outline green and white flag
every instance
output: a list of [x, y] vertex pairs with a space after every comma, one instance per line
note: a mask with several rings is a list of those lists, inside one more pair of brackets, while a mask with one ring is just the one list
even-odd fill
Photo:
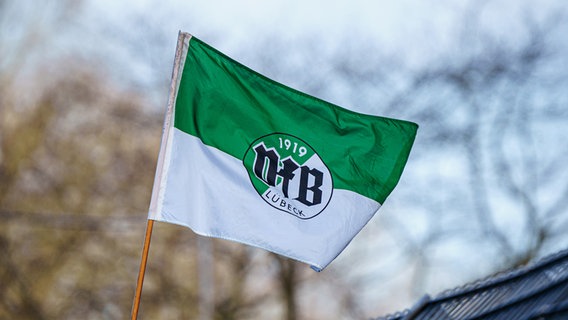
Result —
[[149, 219], [183, 225], [201, 235], [226, 239], [258, 247], [310, 264], [317, 271], [322, 270], [338, 255], [373, 216], [398, 182], [410, 152], [418, 126], [411, 122], [356, 113], [282, 85], [240, 64], [189, 34], [180, 33], [171, 89], [149, 215]]

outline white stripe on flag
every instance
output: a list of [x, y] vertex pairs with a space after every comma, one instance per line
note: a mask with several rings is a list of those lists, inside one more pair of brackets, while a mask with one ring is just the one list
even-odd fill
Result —
[[302, 220], [270, 206], [257, 194], [243, 165], [242, 161], [216, 149], [202, 144], [200, 139], [184, 133], [176, 128], [172, 128], [170, 139], [171, 153], [166, 161], [163, 174], [168, 177], [160, 189], [158, 212], [150, 212], [150, 219], [182, 225], [190, 228], [198, 234], [222, 238], [255, 246], [304, 262], [321, 269], [331, 262], [347, 245], [355, 234], [366, 224], [380, 206], [377, 202], [349, 190], [335, 189], [331, 200], [325, 211], [312, 219]]

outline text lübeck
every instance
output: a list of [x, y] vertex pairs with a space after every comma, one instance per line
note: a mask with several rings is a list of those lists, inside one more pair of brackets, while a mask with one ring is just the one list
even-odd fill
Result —
[[293, 205], [294, 204], [286, 199], [287, 198], [281, 197], [278, 193], [271, 191], [273, 190], [268, 190], [264, 195], [265, 198], [269, 201], [273, 203], [275, 207], [280, 207], [281, 210], [285, 210], [294, 215], [301, 217], [305, 217], [305, 214], [303, 214], [302, 210]]

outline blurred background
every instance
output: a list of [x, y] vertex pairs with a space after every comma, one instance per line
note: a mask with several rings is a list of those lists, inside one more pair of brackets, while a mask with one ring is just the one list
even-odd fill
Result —
[[426, 0], [329, 2], [321, 0], [291, 1], [98, 1], [90, 0], [32, 1], [0, 0], [0, 319], [128, 319], [135, 288], [178, 30], [189, 32], [242, 63], [286, 85], [356, 111], [414, 121], [421, 126], [401, 182], [378, 213], [349, 246], [325, 271], [316, 274], [306, 265], [238, 244], [196, 237], [191, 230], [162, 223], [155, 224], [139, 319], [369, 319], [409, 307], [425, 293], [434, 294], [505, 269], [520, 266], [568, 247], [568, 5], [563, 0], [525, 1]]

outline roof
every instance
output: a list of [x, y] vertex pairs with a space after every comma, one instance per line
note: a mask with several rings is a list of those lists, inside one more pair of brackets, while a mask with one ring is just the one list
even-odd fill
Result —
[[545, 320], [568, 319], [568, 250], [564, 250], [541, 260], [534, 264], [499, 273], [488, 278], [471, 283], [464, 286], [443, 292], [433, 299], [427, 295], [418, 301], [412, 308], [376, 319], [377, 320], [418, 320], [429, 319], [452, 320], [494, 319], [505, 320], [515, 319], [520, 320]]

